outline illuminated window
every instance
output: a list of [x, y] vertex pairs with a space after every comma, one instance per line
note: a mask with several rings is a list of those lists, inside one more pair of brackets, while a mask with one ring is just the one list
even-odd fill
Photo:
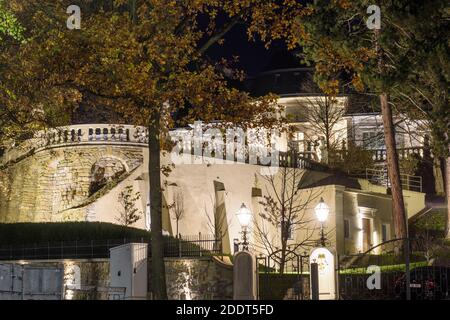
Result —
[[300, 141], [304, 140], [304, 133], [302, 132], [296, 131], [298, 132], [294, 132], [293, 136], [293, 140]]

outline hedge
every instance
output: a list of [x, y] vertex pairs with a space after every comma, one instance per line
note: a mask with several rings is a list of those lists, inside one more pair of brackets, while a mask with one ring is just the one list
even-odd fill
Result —
[[[309, 284], [309, 274], [285, 273], [286, 274], [272, 273], [259, 273], [259, 294], [261, 300], [282, 300], [287, 295], [288, 290], [295, 287], [298, 293], [300, 292], [301, 286], [305, 287], [305, 282]], [[304, 292], [305, 295], [308, 296], [310, 292]]]
[[121, 239], [125, 238], [130, 239], [137, 239], [150, 240], [150, 233], [144, 230], [135, 228], [122, 226], [110, 223], [92, 222], [65, 222], [63, 223], [22, 223], [0, 224], [0, 245], [8, 245], [53, 242], [83, 240], [94, 240]]

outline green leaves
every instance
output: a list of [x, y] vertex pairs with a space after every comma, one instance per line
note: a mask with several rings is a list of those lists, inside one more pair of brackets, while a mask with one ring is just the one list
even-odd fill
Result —
[[4, 36], [8, 36], [18, 41], [23, 41], [24, 39], [23, 35], [24, 29], [20, 24], [15, 16], [4, 7], [3, 1], [0, 1], [0, 42]]
[[136, 202], [141, 198], [140, 192], [134, 192], [133, 186], [129, 185], [122, 191], [120, 193], [118, 199], [120, 206], [121, 204], [121, 209], [120, 216], [116, 217], [116, 220], [121, 224], [125, 226], [129, 226], [140, 220], [143, 214], [136, 206]]
[[309, 7], [313, 10], [308, 14], [298, 19], [303, 28], [299, 34], [299, 42], [303, 47], [305, 59], [315, 64], [316, 71], [315, 76], [317, 82], [326, 93], [335, 94], [342, 90], [344, 85], [351, 90], [375, 93], [385, 92], [389, 94], [393, 108], [397, 112], [410, 114], [412, 119], [423, 119], [429, 122], [435, 154], [445, 156], [449, 153], [448, 146], [450, 142], [450, 130], [448, 125], [450, 121], [448, 93], [450, 74], [450, 44], [448, 31], [450, 27], [448, 6], [444, 0], [431, 0], [426, 2], [417, 0], [380, 1], [381, 15], [381, 31], [371, 30], [366, 26], [367, 15], [366, 10], [372, 2], [364, 0], [353, 1], [339, 0], [332, 1], [318, 0]]

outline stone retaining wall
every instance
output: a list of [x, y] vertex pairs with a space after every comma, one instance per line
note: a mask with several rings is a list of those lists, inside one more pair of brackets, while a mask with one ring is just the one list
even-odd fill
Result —
[[[168, 298], [174, 300], [227, 300], [233, 298], [233, 271], [232, 266], [223, 264], [210, 257], [203, 258], [171, 258], [165, 260], [166, 272], [166, 279]], [[149, 288], [151, 288], [151, 271], [149, 271]], [[149, 269], [152, 267], [149, 262]]]
[[[221, 262], [215, 258], [209, 257], [202, 258], [165, 258], [167, 288], [169, 299], [178, 300], [210, 300], [215, 299], [219, 300], [232, 299], [233, 295], [233, 271], [232, 266]], [[66, 260], [60, 260], [20, 261], [21, 264], [28, 264], [35, 267], [62, 267], [64, 271], [64, 284], [66, 287], [64, 294], [65, 299], [78, 300], [103, 300], [108, 299], [108, 294], [104, 289], [110, 286], [110, 279], [109, 270], [110, 263], [109, 259], [70, 259]], [[79, 279], [80, 289], [74, 290], [67, 289], [67, 285], [72, 285], [77, 277], [74, 270], [79, 270]], [[148, 265], [149, 271], [148, 276], [149, 288], [151, 288], [151, 265], [149, 261]], [[12, 263], [17, 263], [17, 261], [1, 262], [5, 264]]]
[[[110, 170], [107, 174], [112, 175], [123, 170], [128, 173], [143, 163], [143, 147], [125, 145], [98, 145], [87, 145], [69, 146], [45, 149], [18, 162], [7, 166], [0, 171], [0, 222], [39, 222], [64, 221], [64, 217], [71, 220], [85, 220], [85, 212], [79, 209], [77, 214], [66, 215], [64, 212], [81, 205], [90, 195], [92, 183], [98, 175], [104, 174], [104, 170]], [[98, 167], [99, 162], [101, 167], [96, 173], [94, 169]]]

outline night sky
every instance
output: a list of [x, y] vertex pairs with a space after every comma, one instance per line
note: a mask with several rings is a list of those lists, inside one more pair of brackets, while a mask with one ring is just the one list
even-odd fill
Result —
[[280, 41], [273, 43], [269, 49], [266, 49], [261, 41], [249, 42], [244, 25], [240, 25], [235, 27], [226, 35], [224, 45], [215, 45], [208, 50], [208, 56], [214, 59], [222, 57], [230, 58], [234, 55], [239, 56], [240, 60], [236, 67], [245, 72], [250, 77], [256, 76], [258, 73], [269, 70], [289, 67], [300, 66], [299, 62], [294, 58], [292, 54], [287, 52], [286, 45]]

